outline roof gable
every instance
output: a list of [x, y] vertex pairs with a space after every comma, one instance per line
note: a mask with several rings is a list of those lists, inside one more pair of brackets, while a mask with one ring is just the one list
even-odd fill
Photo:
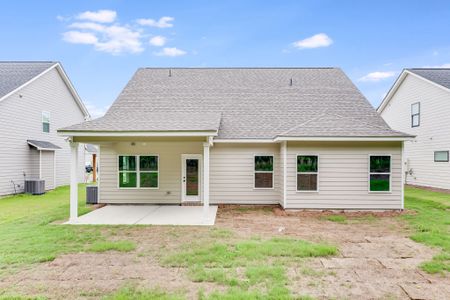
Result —
[[449, 92], [450, 92], [450, 69], [440, 68], [411, 68], [409, 69], [404, 69], [394, 83], [382, 101], [377, 109], [378, 113], [382, 113], [384, 109], [390, 101], [400, 86], [408, 75], [414, 76], [426, 82]]
[[450, 68], [411, 68], [407, 70], [426, 79], [444, 87], [450, 90]]
[[66, 85], [86, 119], [90, 119], [90, 114], [79, 96], [59, 62], [9, 62], [5, 61], [0, 63], [0, 102], [16, 92], [53, 69], [56, 68], [63, 81]]
[[56, 64], [56, 62], [0, 62], [0, 99], [7, 95], [31, 80], [45, 71]]

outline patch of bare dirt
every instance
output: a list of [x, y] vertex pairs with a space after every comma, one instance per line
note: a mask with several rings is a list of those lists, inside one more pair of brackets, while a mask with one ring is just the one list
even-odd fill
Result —
[[[206, 294], [213, 290], [225, 290], [226, 287], [208, 283], [193, 283], [187, 277], [185, 269], [165, 267], [160, 264], [160, 256], [167, 252], [200, 239], [221, 240], [211, 234], [215, 228], [226, 228], [233, 232], [236, 238], [243, 239], [258, 236], [265, 238], [284, 236], [299, 238], [315, 242], [325, 242], [337, 245], [339, 249], [339, 255], [329, 258], [314, 258], [287, 268], [290, 289], [294, 295], [309, 295], [322, 299], [334, 298], [357, 299], [450, 299], [449, 280], [441, 275], [429, 275], [419, 270], [419, 264], [430, 259], [437, 252], [408, 238], [409, 232], [405, 226], [396, 216], [404, 212], [377, 212], [373, 213], [308, 211], [286, 212], [275, 207], [226, 207], [219, 208], [215, 227], [180, 227], [162, 226], [104, 227], [104, 233], [114, 239], [128, 239], [136, 242], [137, 250], [127, 253], [110, 252], [104, 253], [80, 253], [60, 256], [52, 262], [40, 264], [4, 278], [0, 280], [0, 291], [25, 295], [41, 295], [54, 299], [96, 299], [125, 285], [131, 283], [146, 288], [158, 287], [170, 291], [184, 291], [189, 299], [197, 299], [199, 289], [203, 289]], [[349, 221], [345, 224], [336, 223], [322, 219], [328, 214], [344, 214]]]

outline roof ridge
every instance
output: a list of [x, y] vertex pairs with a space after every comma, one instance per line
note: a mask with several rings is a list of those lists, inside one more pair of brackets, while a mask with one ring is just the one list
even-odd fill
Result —
[[321, 113], [302, 123], [294, 126], [291, 128], [285, 131], [278, 134], [279, 135], [283, 135], [289, 133], [289, 132], [294, 130], [311, 122], [325, 115], [327, 110], [330, 110], [328, 109], [324, 109], [326, 110]]
[[333, 112], [332, 114], [341, 118], [345, 118], [353, 120], [358, 120], [358, 122], [363, 123], [372, 127], [374, 127], [382, 129], [386, 129], [385, 127], [374, 124], [369, 123], [365, 121], [357, 119], [358, 118], [350, 117], [346, 117]]
[[156, 70], [160, 69], [164, 70], [171, 69], [191, 69], [193, 70], [198, 69], [202, 70], [203, 69], [213, 69], [217, 70], [221, 69], [228, 70], [236, 69], [261, 70], [265, 69], [268, 70], [287, 70], [308, 69], [328, 69], [326, 70], [335, 69], [341, 69], [338, 67], [333, 67], [329, 66], [331, 67], [141, 67], [138, 69], [149, 69]]
[[406, 68], [406, 70], [450, 70], [450, 67], [446, 68], [448, 67], [424, 67], [422, 68]]

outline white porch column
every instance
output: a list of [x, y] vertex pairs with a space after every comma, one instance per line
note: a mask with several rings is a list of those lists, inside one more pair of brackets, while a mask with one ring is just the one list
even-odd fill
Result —
[[282, 141], [281, 146], [282, 167], [282, 171], [283, 177], [282, 175], [283, 181], [282, 185], [283, 187], [282, 194], [283, 200], [282, 198], [283, 204], [282, 203], [283, 208], [286, 208], [287, 202], [287, 143], [286, 141]]
[[72, 222], [76, 221], [78, 217], [78, 143], [74, 142], [70, 142], [71, 153], [70, 170], [70, 217], [69, 221]]
[[206, 213], [209, 209], [209, 163], [210, 157], [209, 159], [210, 153], [210, 143], [206, 141], [203, 145], [203, 208]]

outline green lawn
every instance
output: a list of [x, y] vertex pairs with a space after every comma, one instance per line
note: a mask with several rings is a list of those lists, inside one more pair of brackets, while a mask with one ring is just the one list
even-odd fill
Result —
[[411, 237], [414, 241], [442, 249], [441, 253], [435, 256], [432, 261], [422, 264], [421, 268], [429, 273], [435, 273], [450, 272], [450, 194], [435, 192], [409, 187], [405, 189], [405, 205], [407, 209], [415, 210], [416, 214], [403, 216], [409, 223], [415, 232]]
[[[134, 249], [134, 244], [128, 241], [109, 241], [102, 235], [98, 226], [75, 226], [51, 224], [55, 221], [67, 220], [69, 212], [69, 187], [61, 187], [42, 195], [35, 196], [22, 194], [0, 199], [0, 276], [5, 273], [30, 264], [52, 260], [57, 256], [63, 253], [70, 253], [83, 251], [98, 252], [110, 250], [128, 251]], [[79, 185], [79, 214], [87, 213], [90, 209], [85, 204], [85, 185]]]
[[[287, 269], [293, 265], [301, 265], [302, 260], [309, 257], [327, 256], [336, 254], [338, 250], [332, 245], [287, 238], [279, 238], [257, 237], [244, 240], [233, 236], [233, 232], [222, 228], [211, 228], [210, 233], [206, 240], [195, 240], [172, 251], [161, 252], [157, 255], [164, 266], [186, 268], [189, 279], [195, 282], [212, 282], [223, 286], [224, 290], [211, 293], [206, 296], [200, 291], [199, 299], [288, 299], [292, 296], [287, 287], [288, 278]], [[5, 274], [36, 263], [53, 260], [58, 255], [83, 251], [91, 252], [116, 251], [133, 251], [136, 246], [131, 240], [109, 240], [111, 227], [105, 226], [74, 226], [53, 224], [57, 221], [67, 220], [69, 211], [69, 187], [62, 187], [41, 196], [19, 195], [0, 199], [0, 277]], [[432, 261], [422, 264], [422, 269], [430, 273], [444, 273], [450, 271], [450, 195], [413, 188], [406, 188], [405, 199], [406, 208], [417, 213], [400, 216], [412, 227], [412, 240], [440, 249], [440, 254], [436, 255]], [[108, 299], [180, 299], [183, 295], [157, 290], [141, 290], [130, 287], [125, 287], [110, 295]], [[84, 205], [85, 193], [85, 186], [79, 185], [79, 214], [88, 212], [89, 208]], [[345, 216], [338, 215], [324, 217], [330, 221], [353, 225]], [[113, 230], [124, 230], [121, 226]]]

